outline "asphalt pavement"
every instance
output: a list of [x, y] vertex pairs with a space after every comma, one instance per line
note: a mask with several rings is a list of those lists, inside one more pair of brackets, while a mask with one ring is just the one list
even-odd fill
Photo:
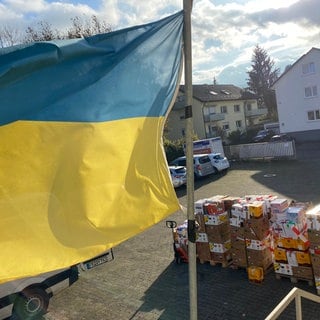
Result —
[[[175, 264], [174, 259], [171, 230], [166, 227], [165, 220], [174, 220], [181, 224], [186, 218], [185, 212], [181, 211], [171, 216], [138, 235], [126, 241], [114, 248], [115, 260], [81, 274], [78, 282], [51, 299], [49, 311], [45, 316], [46, 320], [153, 320], [189, 320], [189, 273], [188, 264]], [[273, 269], [269, 271], [261, 283], [250, 283], [245, 269], [237, 269], [227, 266], [197, 263], [197, 312], [199, 320], [263, 320], [294, 287], [316, 294], [316, 288], [301, 280], [293, 284], [289, 278], [276, 279]], [[234, 163], [227, 174], [214, 176], [195, 182], [195, 200], [218, 194], [228, 194], [234, 196], [242, 196], [246, 194], [274, 194], [291, 199], [320, 203], [320, 169], [318, 163], [320, 156], [318, 147], [304, 145], [300, 153], [297, 147], [297, 160], [244, 163]], [[320, 305], [302, 298], [302, 312], [304, 320], [318, 320], [320, 316]], [[293, 301], [278, 319], [283, 320], [295, 320], [295, 307]], [[186, 206], [186, 189], [177, 189], [177, 195], [182, 205]]]

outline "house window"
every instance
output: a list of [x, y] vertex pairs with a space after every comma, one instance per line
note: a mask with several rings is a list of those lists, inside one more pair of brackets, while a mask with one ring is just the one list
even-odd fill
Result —
[[240, 105], [234, 105], [234, 112], [240, 112]]
[[208, 128], [210, 128], [209, 131], [210, 129], [210, 134], [214, 136], [217, 134], [217, 130], [218, 130], [217, 126], [212, 126]]
[[184, 114], [183, 116], [182, 114], [180, 117], [180, 120], [184, 120], [185, 118]]
[[311, 63], [303, 64], [302, 67], [302, 74], [305, 75], [313, 73], [315, 73], [315, 66], [314, 62], [309, 62]]
[[230, 129], [229, 124], [230, 123], [225, 123], [222, 125], [222, 129], [226, 131]]
[[203, 111], [205, 116], [206, 115], [215, 114], [216, 112], [216, 106], [213, 105], [214, 106], [204, 107]]
[[227, 113], [227, 106], [221, 106], [221, 107], [220, 110], [221, 108], [221, 113]]
[[307, 112], [308, 121], [309, 120], [320, 120], [320, 110], [318, 109], [316, 110], [312, 110]]
[[252, 106], [251, 103], [247, 103], [246, 107], [247, 111], [251, 111], [252, 110]]
[[236, 126], [237, 128], [241, 128], [242, 126], [242, 121], [241, 120], [237, 120], [236, 122]]
[[310, 87], [305, 87], [305, 97], [308, 98], [317, 96], [317, 86], [308, 86]]
[[185, 135], [185, 129], [182, 129], [181, 131], [183, 138]]

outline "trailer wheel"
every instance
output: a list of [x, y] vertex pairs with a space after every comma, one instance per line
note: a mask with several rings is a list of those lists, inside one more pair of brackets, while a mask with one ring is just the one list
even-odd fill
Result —
[[46, 313], [48, 308], [49, 302], [49, 296], [44, 289], [37, 287], [30, 287], [32, 288], [27, 288], [22, 291], [16, 298], [14, 303], [13, 312], [19, 320], [31, 320], [36, 319]]

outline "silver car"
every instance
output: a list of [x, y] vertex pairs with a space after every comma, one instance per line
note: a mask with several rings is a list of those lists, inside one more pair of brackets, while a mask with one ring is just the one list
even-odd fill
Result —
[[[207, 154], [195, 154], [197, 155], [193, 155], [194, 165], [194, 172], [195, 178], [198, 178], [206, 176], [214, 173], [215, 172], [210, 159]], [[182, 157], [177, 158], [170, 163], [170, 165], [175, 165], [186, 166], [186, 156], [182, 156]]]

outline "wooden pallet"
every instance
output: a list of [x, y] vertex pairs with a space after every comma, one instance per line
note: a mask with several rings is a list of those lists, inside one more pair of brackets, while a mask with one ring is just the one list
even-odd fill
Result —
[[314, 280], [312, 279], [308, 279], [300, 277], [296, 277], [291, 275], [287, 275], [283, 274], [275, 273], [276, 279], [287, 278], [289, 278], [292, 283], [298, 283], [300, 281], [304, 281], [308, 282], [309, 287], [310, 286], [314, 286]]
[[253, 284], [260, 284], [265, 280], [263, 279], [259, 280], [255, 279], [249, 279], [249, 282]]
[[248, 266], [240, 266], [236, 264], [235, 264], [232, 262], [229, 267], [236, 270], [240, 269], [245, 270], [246, 270]]
[[224, 268], [230, 266], [232, 264], [232, 260], [225, 261], [221, 261], [207, 260], [203, 260], [199, 259], [199, 261], [201, 264], [208, 263], [213, 266], [220, 265]]
[[[238, 270], [237, 269], [247, 270], [248, 266], [249, 267], [248, 265], [244, 266], [240, 266], [233, 263], [231, 263], [230, 266], [230, 268]], [[264, 268], [264, 273], [265, 275], [270, 273], [274, 271], [273, 263], [272, 263], [266, 268]]]

